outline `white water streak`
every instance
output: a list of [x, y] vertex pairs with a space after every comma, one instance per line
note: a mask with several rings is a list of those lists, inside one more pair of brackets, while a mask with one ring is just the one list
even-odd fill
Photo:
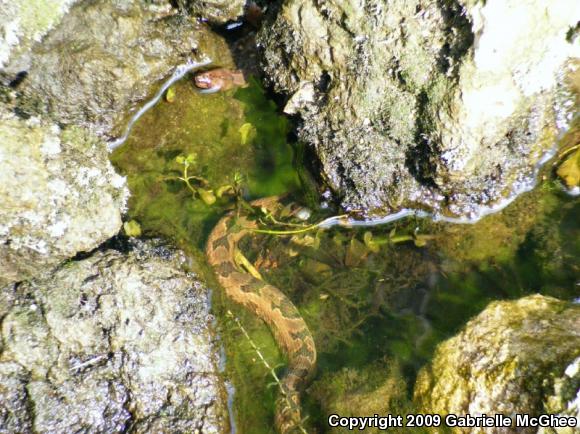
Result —
[[370, 227], [390, 223], [407, 217], [414, 216], [420, 218], [430, 218], [436, 222], [443, 222], [457, 224], [474, 224], [486, 216], [492, 214], [496, 213], [504, 209], [523, 193], [531, 191], [537, 184], [538, 175], [541, 169], [556, 153], [556, 146], [554, 148], [545, 153], [534, 167], [532, 173], [527, 181], [522, 183], [513, 191], [509, 197], [493, 205], [487, 206], [480, 206], [475, 215], [468, 217], [451, 217], [440, 214], [417, 209], [411, 209], [405, 208], [395, 213], [379, 218], [373, 218], [366, 220], [357, 220], [344, 215], [340, 216], [331, 217], [323, 221], [319, 226], [323, 228], [329, 228], [334, 226], [351, 227]]
[[139, 109], [131, 119], [128, 124], [123, 135], [115, 140], [108, 143], [107, 147], [109, 151], [112, 151], [123, 144], [127, 139], [136, 121], [145, 113], [155, 105], [163, 96], [168, 88], [183, 77], [188, 73], [193, 70], [209, 65], [212, 60], [204, 60], [199, 62], [191, 61], [185, 64], [177, 66], [171, 76], [167, 79], [153, 98], [147, 102], [144, 106]]

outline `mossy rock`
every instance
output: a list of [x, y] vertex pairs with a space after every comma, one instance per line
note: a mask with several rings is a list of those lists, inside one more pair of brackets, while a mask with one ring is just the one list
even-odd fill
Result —
[[[468, 323], [459, 334], [439, 345], [431, 363], [420, 371], [415, 385], [414, 398], [420, 412], [444, 414], [512, 414], [523, 413], [537, 415], [548, 412], [556, 386], [555, 378], [563, 378], [569, 367], [580, 354], [580, 305], [540, 295], [534, 295], [513, 301], [493, 302], [480, 314]], [[503, 429], [497, 428], [473, 430], [457, 428], [454, 433], [506, 433]], [[572, 400], [579, 390], [569, 390], [563, 400]], [[535, 429], [523, 428], [522, 433], [536, 433]]]

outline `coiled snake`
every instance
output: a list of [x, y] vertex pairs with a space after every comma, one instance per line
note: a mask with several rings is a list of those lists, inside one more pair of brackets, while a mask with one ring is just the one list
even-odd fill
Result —
[[[279, 289], [253, 276], [237, 264], [238, 242], [258, 227], [256, 222], [242, 216], [236, 218], [234, 213], [230, 213], [221, 219], [213, 229], [207, 242], [206, 255], [226, 293], [227, 297], [254, 313], [268, 325], [278, 345], [288, 358], [288, 366], [286, 374], [281, 378], [281, 392], [276, 402], [275, 425], [280, 434], [303, 432], [301, 422], [300, 395], [314, 373], [316, 362], [316, 351], [314, 341], [308, 327], [295, 306]], [[252, 201], [251, 206], [262, 207], [273, 213], [280, 208], [279, 196]]]

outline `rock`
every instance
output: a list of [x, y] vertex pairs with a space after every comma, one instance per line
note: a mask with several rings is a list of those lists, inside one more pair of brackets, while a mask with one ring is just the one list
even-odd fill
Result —
[[[563, 414], [572, 410], [573, 402], [580, 390], [580, 378], [575, 367], [580, 353], [580, 305], [538, 295], [534, 295], [513, 301], [493, 302], [479, 315], [469, 322], [459, 334], [438, 346], [431, 364], [421, 370], [417, 379], [414, 395], [420, 412], [444, 414], [472, 415], [501, 413], [506, 415], [521, 414], [540, 415], [551, 410]], [[478, 433], [535, 433], [536, 429], [485, 428], [478, 430], [467, 428], [453, 432]]]
[[244, 14], [244, 9], [246, 5], [246, 0], [213, 0], [209, 1], [205, 0], [178, 0], [178, 4], [195, 16], [198, 16], [211, 22], [217, 24], [223, 24], [229, 21], [236, 20]]
[[38, 43], [53, 27], [57, 25], [73, 4], [79, 0], [36, 0], [32, 1], [0, 1], [0, 69], [10, 62], [11, 58], [29, 50], [34, 43]]
[[[316, 380], [309, 389], [309, 394], [315, 398], [320, 404], [324, 420], [334, 413], [343, 416], [371, 416], [375, 414], [382, 416], [389, 414], [398, 415], [408, 414], [413, 412], [408, 394], [407, 386], [403, 376], [401, 366], [394, 360], [380, 360], [362, 368], [348, 367], [335, 372], [327, 372]], [[369, 434], [381, 433], [385, 432], [386, 427], [368, 427], [362, 431]], [[327, 428], [327, 433], [345, 433], [344, 427]]]
[[121, 213], [124, 209], [128, 194], [124, 178], [116, 174], [109, 161], [105, 145], [90, 134], [78, 127], [62, 129], [55, 124], [34, 118], [24, 120], [6, 111], [0, 105], [0, 204], [0, 287], [10, 282], [28, 279], [36, 275], [48, 272], [60, 262], [82, 251], [90, 251], [119, 231], [121, 224]]
[[[564, 374], [554, 380], [554, 389], [551, 395], [547, 397], [546, 409], [548, 413], [557, 414], [561, 414], [569, 417], [571, 416], [580, 421], [580, 356], [566, 367]], [[564, 434], [573, 433], [574, 431], [568, 428], [559, 427], [555, 429], [557, 434]], [[538, 434], [548, 434], [554, 431], [550, 428], [542, 427], [538, 430]]]
[[383, 215], [405, 206], [420, 207], [458, 216], [476, 217], [484, 212], [481, 206], [493, 206], [506, 197], [528, 188], [545, 151], [553, 146], [559, 128], [565, 128], [575, 110], [572, 97], [560, 86], [566, 59], [580, 56], [580, 45], [566, 39], [580, 18], [580, 5], [572, 0], [559, 1], [537, 0], [523, 3], [513, 0], [499, 2], [455, 1], [432, 2], [367, 0], [358, 2], [344, 0], [318, 1], [286, 0], [275, 18], [263, 27], [258, 38], [263, 48], [263, 62], [266, 75], [276, 91], [288, 96], [286, 112], [299, 115], [299, 138], [313, 145], [321, 163], [323, 175], [347, 210], [361, 209], [367, 213]]
[[97, 252], [82, 260], [67, 263], [47, 279], [39, 279], [3, 290], [0, 302], [2, 345], [0, 349], [0, 424], [3, 432], [34, 432], [41, 433], [72, 432], [82, 426], [84, 431], [97, 433], [130, 431], [139, 433], [152, 432], [190, 432], [219, 433], [227, 431], [227, 419], [222, 384], [216, 368], [217, 352], [212, 330], [208, 291], [193, 274], [183, 271], [185, 260], [182, 255], [155, 244], [135, 242], [126, 254], [112, 249]]
[[175, 67], [194, 57], [193, 52], [200, 48], [200, 39], [209, 48], [217, 37], [212, 35], [207, 28], [183, 17], [167, 2], [163, 5], [148, 3], [140, 0], [118, 1], [99, 0], [77, 4], [46, 37], [29, 52], [6, 67], [5, 74], [27, 74], [19, 87], [18, 111], [27, 114], [46, 114], [61, 124], [83, 126], [100, 135], [108, 133], [115, 124], [123, 120], [131, 104], [143, 99], [151, 93], [153, 83], [167, 76]]
[[557, 173], [564, 183], [566, 187], [572, 191], [576, 190], [577, 192], [580, 191], [580, 148], [568, 155], [566, 158], [559, 166], [557, 170]]

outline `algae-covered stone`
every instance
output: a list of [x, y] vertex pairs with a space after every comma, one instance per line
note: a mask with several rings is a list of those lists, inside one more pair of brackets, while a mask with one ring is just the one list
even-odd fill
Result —
[[563, 181], [568, 188], [572, 190], [574, 189], [579, 190], [580, 188], [580, 149], [577, 149], [565, 158], [565, 159], [559, 166], [557, 170], [557, 174]]
[[42, 37], [56, 25], [57, 25], [69, 9], [77, 0], [1, 0], [0, 5], [0, 70], [14, 57], [30, 48], [33, 44], [41, 41]]
[[[487, 216], [476, 224], [463, 225], [435, 224], [438, 235], [433, 242], [435, 250], [444, 256], [454, 258], [458, 267], [464, 267], [467, 261], [481, 266], [491, 260], [495, 263], [505, 263], [513, 260], [518, 251], [526, 241], [535, 236], [541, 244], [536, 247], [535, 253], [555, 251], [548, 244], [554, 246], [560, 243], [559, 225], [553, 221], [568, 214], [561, 207], [550, 184], [546, 184], [541, 188], [522, 196], [503, 211]], [[552, 215], [553, 219], [547, 219], [546, 215]], [[446, 263], [451, 266], [451, 261]]]
[[183, 64], [194, 57], [194, 50], [200, 57], [205, 51], [199, 46], [202, 38], [206, 45], [211, 45], [212, 36], [207, 28], [182, 16], [166, 2], [165, 7], [138, 0], [118, 1], [97, 0], [77, 4], [46, 37], [27, 54], [24, 70], [27, 74], [19, 89], [19, 111], [30, 114], [47, 113], [60, 124], [72, 124], [85, 126], [100, 134], [108, 133], [114, 124], [122, 120], [126, 110], [131, 104], [148, 96], [152, 90], [152, 84], [168, 75], [176, 65]]
[[[564, 374], [554, 380], [553, 392], [548, 397], [546, 403], [546, 409], [548, 413], [555, 414], [559, 414], [570, 417], [575, 417], [580, 421], [580, 357], [578, 357], [566, 367]], [[558, 434], [571, 434], [576, 432], [568, 427], [559, 427], [555, 429], [551, 427], [542, 427], [538, 430], [538, 434], [548, 434], [554, 431]], [[580, 428], [580, 422], [577, 425]]]
[[[526, 414], [537, 415], [547, 413], [551, 410], [564, 413], [580, 391], [578, 380], [574, 382], [565, 378], [578, 378], [573, 366], [580, 354], [580, 305], [562, 301], [554, 298], [535, 295], [512, 301], [493, 302], [479, 315], [468, 323], [458, 335], [440, 344], [435, 353], [432, 363], [420, 371], [414, 393], [420, 412], [446, 414]], [[468, 428], [454, 432], [494, 434], [511, 432], [536, 433], [536, 428], [508, 429], [498, 427], [478, 429]], [[562, 387], [561, 383], [569, 384], [567, 389]]]
[[44, 272], [49, 272], [51, 267], [81, 251], [90, 251], [119, 231], [121, 224], [121, 213], [124, 208], [127, 196], [124, 178], [116, 174], [108, 160], [105, 145], [80, 128], [73, 127], [63, 130], [54, 124], [34, 118], [23, 120], [0, 109], [0, 210], [0, 283], [23, 280]]
[[274, 20], [262, 29], [259, 38], [264, 48], [264, 65], [266, 74], [276, 90], [289, 98], [285, 111], [300, 115], [299, 136], [314, 147], [322, 164], [323, 174], [346, 209], [363, 209], [370, 213], [383, 214], [406, 205], [422, 206], [462, 216], [475, 217], [482, 213], [481, 205], [494, 205], [506, 196], [527, 189], [532, 181], [536, 166], [557, 136], [557, 127], [564, 128], [575, 110], [572, 97], [557, 88], [567, 58], [580, 56], [580, 45], [567, 37], [580, 18], [580, 6], [575, 0], [551, 1], [547, 0], [486, 2], [426, 1], [343, 0], [319, 1], [286, 0]]
[[133, 242], [126, 253], [113, 250], [100, 251], [85, 259], [64, 265], [48, 279], [39, 279], [2, 290], [12, 296], [0, 299], [0, 312], [4, 313], [1, 330], [0, 373], [0, 432], [76, 432], [81, 426], [87, 432], [121, 432], [129, 429], [133, 432], [192, 432], [215, 433], [227, 432], [227, 423], [222, 386], [216, 367], [217, 355], [209, 311], [209, 293], [193, 274], [183, 271], [186, 259], [180, 254], [153, 243]]

